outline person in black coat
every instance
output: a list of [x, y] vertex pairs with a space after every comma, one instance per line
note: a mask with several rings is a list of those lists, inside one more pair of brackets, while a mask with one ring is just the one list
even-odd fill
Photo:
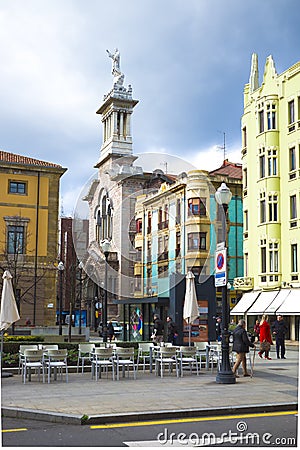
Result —
[[233, 351], [235, 351], [237, 355], [236, 357], [236, 361], [233, 367], [233, 372], [236, 377], [238, 377], [237, 370], [242, 362], [243, 373], [244, 377], [248, 377], [251, 375], [247, 372], [246, 361], [246, 355], [249, 351], [249, 347], [255, 348], [255, 346], [249, 339], [246, 329], [246, 321], [242, 319], [238, 321], [238, 325], [233, 332]]
[[276, 348], [277, 358], [280, 359], [279, 352], [281, 356], [281, 359], [286, 359], [285, 356], [285, 334], [287, 333], [288, 329], [281, 315], [278, 315], [276, 320], [272, 326], [272, 331], [275, 336], [276, 342]]
[[111, 321], [109, 321], [107, 328], [107, 332], [108, 338], [110, 342], [113, 340], [114, 336], [114, 329], [113, 325]]
[[177, 327], [175, 323], [169, 315], [166, 320], [167, 320], [167, 337], [168, 343], [173, 343], [171, 344], [175, 345], [175, 343], [177, 335]]
[[154, 314], [154, 321], [153, 333], [152, 337], [154, 342], [157, 343], [159, 343], [163, 341], [164, 330], [164, 326], [163, 321], [159, 318], [158, 314]]

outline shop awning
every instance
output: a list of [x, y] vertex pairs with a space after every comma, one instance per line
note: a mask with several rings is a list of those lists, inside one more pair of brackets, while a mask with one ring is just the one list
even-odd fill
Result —
[[273, 301], [265, 310], [265, 314], [273, 315], [276, 314], [277, 309], [279, 308], [285, 299], [286, 299], [290, 292], [290, 290], [286, 289], [281, 289]]
[[290, 292], [276, 312], [277, 314], [290, 315], [300, 315], [300, 289], [291, 289]]
[[280, 291], [273, 291], [261, 292], [261, 293], [247, 312], [247, 315], [260, 315], [264, 313], [267, 308], [274, 300], [279, 292]]
[[230, 311], [230, 315], [241, 315], [243, 314], [249, 309], [260, 294], [260, 291], [252, 291], [244, 294], [235, 307]]

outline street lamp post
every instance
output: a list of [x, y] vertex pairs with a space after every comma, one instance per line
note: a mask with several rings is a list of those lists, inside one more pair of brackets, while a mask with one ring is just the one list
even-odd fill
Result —
[[[229, 354], [229, 343], [228, 320], [228, 309], [227, 286], [227, 266], [226, 269], [226, 281], [222, 287], [222, 336], [221, 347], [222, 355], [221, 366], [217, 374], [216, 378], [216, 382], [220, 384], [233, 384], [237, 381], [233, 373], [230, 365]], [[226, 248], [227, 228], [227, 216], [228, 206], [232, 197], [232, 193], [225, 183], [223, 182], [216, 192], [215, 196], [217, 203], [223, 207], [224, 214], [222, 214], [222, 240], [224, 243], [224, 248]]]
[[82, 286], [83, 282], [82, 275], [83, 267], [84, 267], [82, 262], [81, 260], [78, 266], [80, 275], [80, 277], [79, 284], [80, 282], [79, 289], [80, 287], [79, 292], [79, 335], [81, 335], [82, 331], [82, 323], [81, 325], [82, 319]]
[[60, 261], [57, 267], [57, 268], [59, 272], [59, 335], [62, 335], [62, 316], [63, 290], [63, 277], [64, 265], [62, 261]]
[[102, 322], [102, 328], [103, 342], [107, 342], [107, 291], [108, 285], [107, 280], [108, 258], [110, 251], [111, 246], [111, 242], [109, 239], [105, 239], [101, 241], [101, 248], [103, 253], [105, 257], [105, 272], [104, 293], [103, 309]]

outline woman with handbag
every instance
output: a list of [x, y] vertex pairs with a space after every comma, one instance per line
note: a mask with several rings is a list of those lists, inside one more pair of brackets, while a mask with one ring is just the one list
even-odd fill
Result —
[[272, 358], [269, 357], [270, 347], [272, 343], [271, 330], [270, 324], [268, 322], [268, 316], [263, 315], [261, 320], [260, 323], [259, 340], [260, 338], [260, 350], [258, 354], [261, 359], [263, 355], [264, 352], [265, 354], [265, 359], [271, 360]]

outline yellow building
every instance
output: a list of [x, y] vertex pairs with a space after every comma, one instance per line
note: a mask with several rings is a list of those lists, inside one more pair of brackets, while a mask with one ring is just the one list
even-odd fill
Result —
[[[257, 55], [253, 54], [249, 83], [244, 86], [244, 112], [242, 119], [243, 201], [244, 223], [244, 278], [235, 280], [235, 288], [247, 290], [253, 288], [255, 292], [266, 291], [273, 291], [269, 298], [274, 300], [280, 289], [287, 289], [281, 296], [288, 294], [288, 288], [300, 287], [299, 261], [300, 209], [300, 61], [279, 75], [276, 71], [273, 59], [270, 55], [266, 61], [262, 83], [259, 85], [258, 62]], [[296, 311], [285, 311], [290, 316], [294, 315], [290, 322], [295, 321]], [[262, 295], [260, 299], [261, 307], [260, 313], [268, 312], [262, 304]], [[275, 306], [270, 312], [277, 313]]]
[[58, 251], [58, 221], [59, 199], [59, 186], [60, 178], [66, 170], [59, 165], [7, 152], [0, 151], [0, 265], [2, 269], [8, 269], [12, 274], [16, 298], [20, 311], [20, 320], [17, 325], [24, 325], [28, 318], [32, 325], [54, 325], [56, 310], [56, 266]]

